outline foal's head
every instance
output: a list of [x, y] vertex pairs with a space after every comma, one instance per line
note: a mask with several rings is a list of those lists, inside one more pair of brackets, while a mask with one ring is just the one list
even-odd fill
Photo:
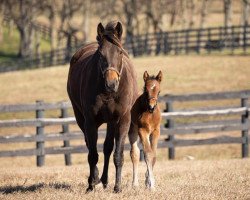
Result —
[[160, 70], [157, 76], [149, 76], [149, 74], [145, 70], [143, 77], [145, 84], [144, 89], [144, 93], [146, 100], [149, 112], [151, 112], [152, 113], [157, 105], [158, 98], [160, 91], [160, 83], [162, 79], [162, 73]]
[[103, 77], [105, 80], [105, 87], [106, 91], [111, 92], [115, 92], [118, 90], [120, 78], [122, 73], [123, 68], [123, 64], [122, 62], [124, 51], [121, 44], [121, 38], [123, 30], [120, 22], [113, 21], [109, 23], [108, 23], [106, 27], [104, 28], [102, 24], [100, 22], [97, 28], [97, 40], [99, 44], [98, 53], [99, 51], [99, 63], [102, 73]]

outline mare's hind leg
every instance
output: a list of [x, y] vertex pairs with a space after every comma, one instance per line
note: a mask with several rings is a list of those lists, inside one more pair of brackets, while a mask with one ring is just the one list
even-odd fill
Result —
[[114, 135], [115, 129], [114, 124], [110, 123], [108, 123], [107, 126], [107, 132], [104, 144], [104, 150], [103, 148], [104, 156], [104, 163], [103, 172], [101, 177], [101, 181], [103, 185], [104, 188], [106, 188], [108, 183], [108, 172], [110, 156], [113, 150], [114, 142]]
[[153, 158], [153, 153], [150, 142], [149, 137], [150, 135], [146, 129], [142, 128], [140, 130], [139, 128], [139, 133], [143, 147], [144, 154], [145, 160], [147, 167], [147, 171], [145, 175], [146, 176], [146, 180], [145, 181], [146, 187], [153, 189], [154, 187], [155, 182], [153, 174], [153, 168], [152, 164]]
[[132, 186], [137, 186], [139, 185], [138, 178], [138, 168], [139, 160], [140, 150], [139, 150], [137, 142], [138, 142], [138, 129], [135, 125], [131, 124], [129, 132], [129, 140], [131, 145], [131, 149], [130, 154], [133, 165], [133, 179]]

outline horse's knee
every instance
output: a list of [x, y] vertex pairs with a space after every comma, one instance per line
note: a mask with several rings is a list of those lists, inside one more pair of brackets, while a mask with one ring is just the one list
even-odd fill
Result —
[[106, 140], [104, 144], [103, 153], [106, 155], [110, 155], [111, 154], [113, 150], [114, 142], [112, 141], [106, 142]]
[[123, 165], [124, 160], [124, 156], [123, 152], [115, 152], [114, 155], [114, 163], [116, 167], [119, 167]]
[[139, 160], [140, 155], [140, 151], [137, 145], [133, 144], [130, 152], [130, 156], [132, 161], [135, 162]]
[[89, 151], [88, 156], [88, 161], [90, 165], [91, 166], [95, 166], [97, 164], [99, 156], [96, 150], [94, 151]]

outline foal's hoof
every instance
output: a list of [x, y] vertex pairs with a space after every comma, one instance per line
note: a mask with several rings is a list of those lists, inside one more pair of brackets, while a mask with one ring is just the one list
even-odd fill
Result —
[[120, 187], [116, 186], [114, 188], [114, 193], [120, 193], [122, 191]]

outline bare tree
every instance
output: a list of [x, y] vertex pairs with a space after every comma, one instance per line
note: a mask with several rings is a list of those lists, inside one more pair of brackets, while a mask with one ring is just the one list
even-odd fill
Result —
[[210, 1], [206, 0], [202, 0], [201, 8], [200, 13], [201, 13], [200, 18], [200, 22], [199, 27], [200, 29], [204, 28], [205, 22], [208, 12], [208, 2]]
[[3, 38], [3, 25], [4, 11], [4, 1], [0, 1], [0, 44], [2, 42]]
[[19, 51], [18, 56], [23, 57], [33, 54], [34, 40], [34, 26], [32, 26], [32, 24], [37, 15], [41, 12], [40, 6], [42, 1], [36, 0], [31, 1], [27, 0], [18, 0], [20, 1], [13, 0], [9, 0], [7, 1], [6, 2], [6, 11], [8, 15], [12, 18], [15, 24], [16, 25], [20, 35], [20, 40]]
[[249, 25], [250, 7], [250, 0], [242, 0], [242, 12], [243, 10], [242, 15], [242, 25]]
[[225, 27], [230, 27], [232, 24], [232, 0], [224, 0], [224, 23]]

